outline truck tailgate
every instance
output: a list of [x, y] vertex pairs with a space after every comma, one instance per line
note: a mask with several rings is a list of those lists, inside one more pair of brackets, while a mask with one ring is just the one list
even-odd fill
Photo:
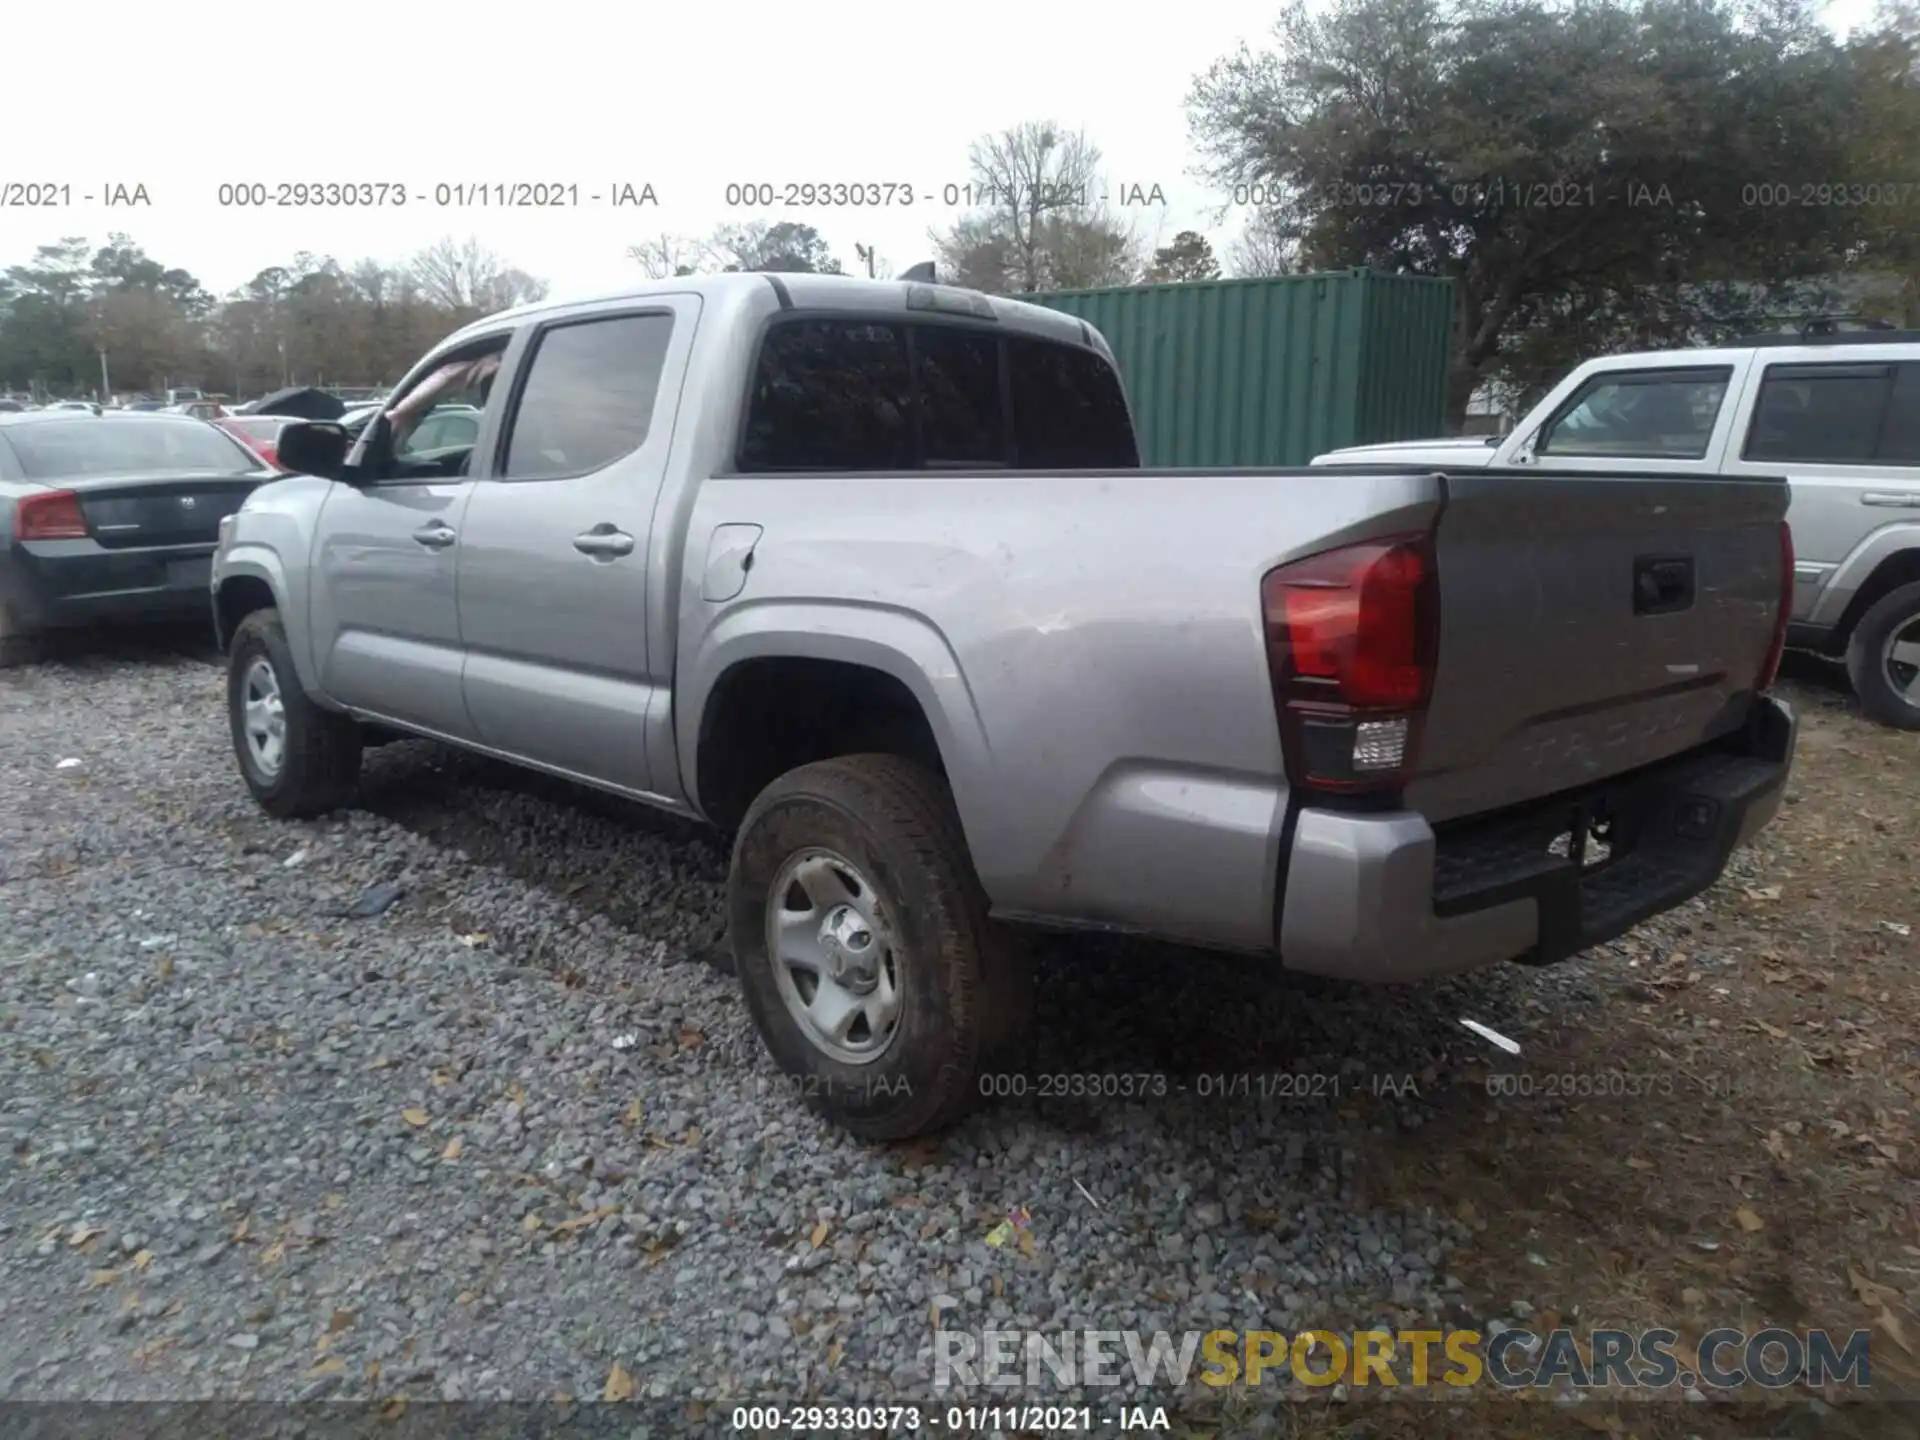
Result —
[[1434, 822], [1484, 812], [1620, 774], [1704, 743], [1739, 727], [1770, 648], [1782, 590], [1781, 529], [1790, 496], [1785, 479], [1622, 476], [1504, 471], [1446, 472], [1446, 502], [1436, 534], [1440, 627], [1436, 674], [1407, 804]]

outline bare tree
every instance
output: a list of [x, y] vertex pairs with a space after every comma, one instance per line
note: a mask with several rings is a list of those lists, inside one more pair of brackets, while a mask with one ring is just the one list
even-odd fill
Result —
[[445, 237], [415, 254], [409, 267], [425, 298], [448, 309], [493, 311], [545, 297], [547, 285], [517, 269], [507, 267], [498, 255], [470, 236], [464, 240]]
[[974, 142], [968, 157], [978, 208], [934, 240], [944, 265], [961, 283], [988, 290], [1021, 292], [1124, 283], [1138, 275], [1140, 257], [1137, 237], [1113, 215], [1104, 196], [1100, 151], [1082, 132], [1068, 132], [1054, 121], [1027, 121]]
[[1252, 211], [1240, 235], [1229, 249], [1229, 263], [1235, 276], [1245, 278], [1290, 274], [1299, 271], [1299, 238], [1277, 211], [1261, 208]]
[[638, 264], [649, 278], [660, 279], [697, 273], [711, 261], [711, 248], [707, 240], [664, 232], [659, 236], [628, 247], [626, 254]]
[[726, 270], [760, 272], [841, 274], [842, 266], [816, 228], [803, 223], [751, 221], [743, 224], [719, 226], [707, 244], [708, 251]]

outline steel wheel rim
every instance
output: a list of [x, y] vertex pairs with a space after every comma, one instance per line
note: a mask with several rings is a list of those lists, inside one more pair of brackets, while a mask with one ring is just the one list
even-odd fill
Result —
[[766, 939], [777, 987], [791, 1017], [812, 1046], [834, 1060], [851, 1065], [871, 1065], [887, 1052], [899, 1031], [904, 1008], [902, 965], [887, 905], [870, 877], [837, 853], [818, 847], [798, 851], [782, 865], [769, 888]]
[[242, 681], [242, 725], [249, 757], [257, 772], [269, 779], [277, 777], [285, 761], [285, 716], [283, 699], [274, 666], [267, 658], [253, 659]]
[[1883, 674], [1891, 689], [1909, 705], [1920, 706], [1920, 614], [1914, 614], [1893, 629], [1883, 647], [1881, 659]]

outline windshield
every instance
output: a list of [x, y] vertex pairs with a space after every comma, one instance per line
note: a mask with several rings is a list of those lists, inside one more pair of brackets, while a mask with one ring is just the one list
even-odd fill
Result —
[[11, 426], [4, 432], [28, 479], [47, 480], [80, 476], [141, 472], [149, 474], [243, 474], [261, 468], [261, 461], [228, 435], [209, 425], [160, 418], [102, 417]]

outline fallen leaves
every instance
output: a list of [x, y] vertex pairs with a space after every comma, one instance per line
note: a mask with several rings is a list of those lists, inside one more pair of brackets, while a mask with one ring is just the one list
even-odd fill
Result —
[[77, 1224], [72, 1229], [67, 1242], [72, 1248], [80, 1248], [95, 1239], [103, 1233], [103, 1227], [95, 1225]]
[[443, 1150], [441, 1158], [447, 1161], [459, 1160], [463, 1152], [463, 1141], [461, 1137], [455, 1135], [447, 1144]]
[[671, 1233], [649, 1240], [641, 1249], [642, 1258], [649, 1266], [658, 1264], [669, 1254], [678, 1242], [678, 1236]]
[[827, 1221], [822, 1220], [815, 1225], [810, 1233], [811, 1248], [817, 1250], [824, 1244], [830, 1232], [831, 1227]]
[[1881, 1307], [1900, 1299], [1900, 1292], [1892, 1287], [1884, 1285], [1867, 1277], [1856, 1268], [1848, 1267], [1848, 1279], [1859, 1301], [1867, 1307]]
[[414, 1107], [401, 1110], [401, 1117], [407, 1124], [415, 1128], [425, 1128], [430, 1122], [430, 1118], [426, 1110]]
[[87, 1279], [87, 1288], [103, 1288], [117, 1282], [121, 1277], [121, 1272], [116, 1269], [100, 1269], [89, 1272]]
[[602, 1399], [607, 1402], [622, 1402], [630, 1400], [634, 1397], [637, 1388], [633, 1375], [617, 1362], [612, 1366], [603, 1388]]
[[570, 1235], [598, 1223], [619, 1213], [619, 1207], [614, 1204], [605, 1204], [593, 1210], [558, 1223], [552, 1227], [556, 1235]]
[[1743, 1205], [1736, 1208], [1733, 1213], [1734, 1221], [1742, 1231], [1750, 1234], [1758, 1232], [1764, 1228], [1764, 1220], [1750, 1207]]
[[1901, 1320], [1888, 1308], [1883, 1307], [1875, 1321], [1876, 1326], [1885, 1332], [1903, 1352], [1910, 1356], [1914, 1355], [1914, 1350], [1905, 1335]]

